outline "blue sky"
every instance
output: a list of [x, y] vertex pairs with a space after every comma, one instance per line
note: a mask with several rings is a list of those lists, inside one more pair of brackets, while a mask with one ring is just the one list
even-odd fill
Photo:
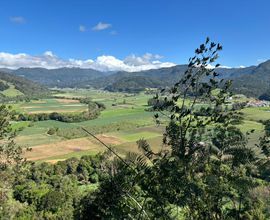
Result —
[[270, 0], [156, 0], [47, 0], [0, 0], [0, 52], [11, 54], [23, 53], [36, 57], [47, 51], [52, 51], [54, 55], [64, 60], [71, 58], [79, 60], [94, 60], [103, 55], [116, 57], [120, 61], [132, 55], [136, 58], [142, 58], [147, 53], [154, 54], [150, 61], [157, 60], [164, 62], [170, 62], [179, 64], [186, 63], [189, 57], [193, 55], [194, 49], [208, 36], [213, 40], [221, 43], [224, 47], [220, 60], [223, 65], [228, 66], [253, 65], [270, 58], [270, 15], [269, 11], [270, 5]]

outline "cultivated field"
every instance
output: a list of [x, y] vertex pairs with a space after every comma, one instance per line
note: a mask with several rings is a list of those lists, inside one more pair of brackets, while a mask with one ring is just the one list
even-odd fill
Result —
[[[162, 147], [162, 134], [164, 130], [164, 126], [157, 126], [153, 118], [153, 112], [145, 111], [148, 99], [153, 95], [140, 94], [136, 95], [121, 93], [112, 93], [103, 91], [82, 89], [78, 90], [70, 89], [64, 89], [59, 92], [54, 94], [55, 98], [38, 100], [25, 103], [18, 103], [13, 105], [13, 108], [19, 111], [30, 113], [51, 112], [78, 112], [86, 110], [87, 106], [71, 98], [86, 97], [91, 97], [94, 101], [98, 101], [105, 104], [106, 108], [97, 119], [76, 123], [65, 123], [57, 121], [21, 122], [14, 123], [13, 127], [17, 129], [24, 128], [19, 134], [17, 138], [17, 142], [26, 147], [31, 147], [32, 151], [26, 153], [26, 157], [30, 160], [55, 162], [61, 160], [71, 157], [78, 157], [87, 154], [94, 154], [106, 150], [103, 146], [84, 132], [81, 127], [85, 128], [96, 135], [105, 143], [115, 148], [120, 153], [124, 153], [129, 151], [138, 152], [136, 141], [142, 138], [147, 139], [153, 148], [157, 150]], [[270, 118], [270, 108], [245, 108], [243, 111], [245, 119], [243, 124], [238, 126], [245, 132], [255, 128], [255, 133], [250, 135], [249, 144], [252, 148], [262, 134], [263, 130], [263, 126], [260, 120], [265, 120]], [[56, 128], [59, 130], [53, 135], [46, 134], [50, 128]]]
[[16, 109], [26, 113], [32, 114], [37, 113], [41, 113], [62, 112], [79, 112], [87, 110], [87, 105], [81, 103], [80, 104], [78, 100], [64, 99], [44, 99], [40, 100], [35, 100], [28, 102], [21, 103], [14, 105]]
[[[87, 105], [79, 103], [79, 101], [71, 98], [90, 97], [95, 101], [99, 101], [105, 104], [106, 108], [97, 119], [76, 123], [65, 123], [57, 121], [21, 122], [13, 122], [14, 129], [18, 129], [23, 128], [16, 139], [18, 143], [26, 147], [32, 147], [31, 151], [26, 153], [26, 157], [30, 160], [47, 161], [54, 162], [58, 160], [74, 156], [80, 156], [84, 154], [93, 154], [106, 150], [103, 146], [95, 140], [87, 135], [80, 127], [83, 127], [95, 134], [104, 142], [109, 145], [114, 147], [120, 151], [137, 151], [136, 141], [141, 138], [150, 139], [154, 139], [159, 138], [161, 141], [162, 131], [163, 127], [156, 127], [153, 117], [153, 113], [145, 111], [147, 104], [147, 100], [153, 96], [142, 94], [136, 96], [122, 93], [112, 93], [95, 90], [76, 90], [69, 89], [59, 92], [61, 93], [54, 94], [55, 98], [48, 99], [36, 100], [30, 102], [18, 103], [13, 105], [13, 109], [17, 111], [32, 114], [32, 113], [67, 112], [79, 112], [87, 109]], [[58, 132], [53, 135], [46, 134], [50, 128], [57, 128]]]

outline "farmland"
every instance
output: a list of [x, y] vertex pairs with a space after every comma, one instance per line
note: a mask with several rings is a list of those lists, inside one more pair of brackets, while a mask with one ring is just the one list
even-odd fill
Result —
[[14, 108], [19, 109], [23, 112], [31, 114], [36, 113], [42, 113], [61, 112], [78, 112], [83, 111], [87, 109], [87, 105], [79, 103], [79, 101], [78, 100], [60, 99], [45, 99], [41, 100], [35, 100], [15, 105]]
[[[97, 101], [105, 104], [106, 108], [97, 119], [75, 123], [67, 123], [49, 120], [45, 121], [29, 122], [13, 122], [13, 129], [22, 130], [18, 132], [17, 142], [23, 146], [32, 148], [31, 152], [26, 152], [26, 157], [31, 160], [48, 161], [52, 162], [74, 156], [80, 156], [86, 154], [94, 154], [104, 150], [104, 147], [87, 135], [80, 127], [84, 127], [97, 136], [106, 143], [122, 152], [130, 151], [138, 151], [135, 142], [141, 138], [145, 138], [155, 142], [160, 142], [162, 133], [163, 127], [156, 127], [152, 112], [144, 111], [147, 107], [147, 100], [153, 95], [147, 95], [143, 94], [135, 95], [120, 93], [113, 93], [96, 90], [77, 90], [67, 89], [54, 94], [54, 97], [47, 99], [35, 100], [28, 102], [17, 103], [12, 105], [13, 109], [18, 112], [22, 112], [30, 114], [34, 113], [67, 112], [79, 112], [87, 109], [87, 105], [81, 103], [71, 98], [78, 98], [91, 97], [93, 101]], [[50, 128], [57, 128], [58, 131], [51, 136], [47, 133]]]
[[[26, 156], [29, 160], [55, 162], [61, 160], [71, 157], [79, 157], [85, 154], [94, 154], [106, 150], [103, 146], [84, 132], [81, 128], [82, 126], [98, 137], [105, 143], [115, 148], [118, 152], [123, 153], [130, 151], [133, 152], [138, 152], [136, 141], [142, 138], [146, 138], [155, 150], [160, 149], [162, 141], [162, 133], [164, 130], [164, 125], [157, 126], [153, 118], [153, 112], [145, 111], [147, 107], [147, 100], [153, 96], [142, 93], [134, 95], [132, 94], [105, 92], [100, 90], [74, 89], [63, 89], [54, 93], [53, 97], [49, 99], [34, 100], [29, 102], [16, 103], [12, 105], [14, 110], [30, 114], [34, 113], [65, 112], [78, 112], [87, 110], [87, 106], [74, 99], [81, 98], [90, 97], [93, 101], [97, 101], [105, 104], [106, 108], [97, 119], [74, 123], [66, 123], [57, 121], [17, 122], [13, 122], [13, 128], [19, 130], [17, 140], [20, 145], [33, 148], [30, 152], [26, 152]], [[249, 145], [252, 147], [261, 135], [263, 131], [263, 126], [259, 121], [268, 119], [270, 115], [268, 108], [246, 108], [242, 110], [245, 120], [239, 127], [246, 132], [252, 129], [256, 129], [254, 133], [250, 135]], [[48, 134], [49, 128], [53, 128], [57, 130], [54, 134]]]

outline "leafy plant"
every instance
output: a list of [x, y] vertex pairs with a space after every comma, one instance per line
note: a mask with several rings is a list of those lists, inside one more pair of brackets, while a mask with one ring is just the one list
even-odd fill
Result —
[[[218, 52], [222, 50], [222, 46], [211, 41], [207, 38], [204, 44], [195, 50], [195, 56], [189, 59], [188, 68], [183, 77], [169, 89], [164, 89], [151, 100], [154, 110], [159, 112], [155, 117], [157, 124], [161, 123], [160, 115], [165, 116], [168, 121], [163, 140], [163, 147], [159, 152], [154, 152], [145, 140], [139, 140], [138, 145], [145, 156], [130, 154], [124, 159], [111, 159], [107, 165], [110, 176], [101, 186], [100, 190], [86, 199], [85, 203], [84, 216], [91, 213], [94, 217], [116, 219], [122, 218], [129, 219], [176, 219], [180, 218], [191, 219], [247, 219], [252, 216], [258, 219], [264, 219], [266, 215], [259, 204], [253, 202], [250, 196], [250, 191], [260, 185], [261, 181], [258, 172], [258, 164], [265, 155], [258, 155], [254, 150], [247, 147], [248, 136], [240, 131], [234, 124], [241, 122], [241, 114], [234, 108], [228, 108], [227, 101], [231, 95], [229, 91], [232, 82], [218, 79], [218, 74], [214, 69], [221, 65], [217, 64]], [[203, 103], [209, 107], [200, 107], [199, 103]]]

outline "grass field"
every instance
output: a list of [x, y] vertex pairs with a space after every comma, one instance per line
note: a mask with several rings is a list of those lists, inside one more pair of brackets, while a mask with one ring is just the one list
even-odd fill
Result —
[[251, 108], [246, 108], [241, 111], [244, 113], [246, 119], [251, 121], [255, 121], [266, 120], [270, 119], [270, 108], [268, 107], [257, 107], [259, 108], [253, 107], [249, 107]]
[[[13, 109], [19, 112], [33, 113], [46, 112], [77, 112], [85, 110], [87, 106], [71, 99], [75, 97], [91, 97], [94, 101], [98, 101], [105, 104], [106, 108], [97, 119], [76, 123], [65, 123], [57, 121], [21, 122], [13, 123], [13, 129], [25, 128], [19, 134], [15, 141], [26, 147], [31, 147], [32, 151], [26, 153], [27, 158], [31, 160], [52, 161], [63, 159], [73, 156], [80, 156], [84, 154], [93, 154], [104, 150], [104, 147], [86, 138], [86, 133], [79, 128], [84, 127], [98, 136], [106, 143], [119, 148], [122, 152], [123, 144], [132, 142], [134, 143], [139, 139], [143, 137], [147, 139], [157, 137], [161, 135], [158, 131], [147, 126], [155, 126], [153, 118], [153, 113], [145, 111], [147, 100], [152, 96], [141, 94], [136, 96], [122, 93], [113, 93], [94, 90], [73, 90], [69, 89], [55, 95], [55, 98], [49, 99], [35, 100], [30, 102], [18, 103], [13, 105]], [[46, 134], [50, 128], [59, 128], [59, 134], [51, 135]], [[125, 150], [129, 151], [129, 147]]]
[[79, 112], [87, 110], [87, 105], [85, 104], [79, 103], [79, 101], [78, 100], [60, 99], [42, 99], [44, 100], [40, 100], [36, 101], [36, 100], [29, 102], [25, 102], [17, 104], [14, 105], [14, 109], [27, 113], [31, 114], [36, 113], [41, 113], [62, 112]]
[[23, 93], [16, 89], [15, 89], [14, 85], [9, 84], [9, 88], [1, 92], [2, 94], [8, 97], [14, 97], [24, 95]]
[[[32, 101], [28, 103], [22, 103], [14, 104], [13, 108], [17, 110], [30, 113], [41, 112], [51, 112], [55, 111], [62, 112], [73, 112], [85, 110], [87, 106], [78, 102], [77, 100], [72, 100], [73, 97], [91, 97], [94, 101], [98, 101], [104, 103], [106, 108], [97, 119], [76, 123], [67, 123], [56, 121], [24, 122], [13, 123], [13, 129], [25, 128], [19, 134], [16, 139], [18, 143], [24, 146], [32, 148], [32, 151], [25, 154], [29, 160], [54, 162], [71, 157], [79, 157], [85, 154], [95, 154], [105, 150], [104, 146], [91, 138], [80, 128], [83, 127], [95, 134], [103, 141], [114, 148], [121, 153], [125, 153], [129, 151], [138, 152], [136, 141], [142, 138], [147, 139], [155, 151], [162, 147], [162, 135], [164, 130], [164, 126], [157, 127], [153, 118], [153, 112], [144, 111], [147, 107], [147, 100], [153, 96], [143, 94], [133, 95], [122, 93], [113, 93], [96, 90], [91, 90], [81, 89], [77, 90], [73, 89], [66, 89], [54, 94], [55, 98]], [[246, 108], [242, 111], [244, 114], [245, 120], [239, 127], [242, 131], [247, 132], [255, 128], [255, 132], [249, 136], [249, 143], [250, 147], [254, 147], [257, 142], [259, 137], [263, 134], [263, 126], [259, 120], [265, 120], [270, 118], [270, 108]], [[59, 128], [58, 132], [53, 135], [46, 134], [50, 128]]]

